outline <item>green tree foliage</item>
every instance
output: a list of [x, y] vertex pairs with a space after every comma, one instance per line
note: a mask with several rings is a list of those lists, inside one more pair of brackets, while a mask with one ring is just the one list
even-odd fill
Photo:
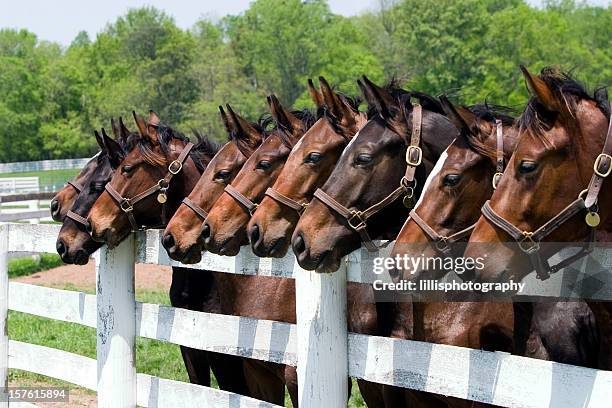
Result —
[[573, 0], [547, 0], [541, 8], [532, 7], [525, 0], [376, 0], [377, 10], [350, 18], [332, 14], [326, 0], [255, 0], [246, 12], [214, 22], [202, 18], [189, 31], [178, 28], [172, 18], [160, 10], [149, 7], [131, 10], [110, 24], [93, 39], [82, 31], [67, 48], [47, 42], [24, 30], [0, 29], [0, 162], [86, 156], [96, 150], [92, 129], [110, 126], [109, 119], [121, 115], [129, 119], [132, 109], [144, 114], [149, 108], [158, 112], [163, 120], [187, 132], [194, 127], [216, 138], [225, 138], [217, 107], [228, 102], [252, 120], [266, 111], [265, 94], [276, 93], [285, 104], [297, 107], [310, 106], [305, 80], [323, 75], [345, 93], [357, 94], [356, 80], [362, 73], [379, 82], [398, 77], [409, 87], [436, 95], [443, 92], [457, 94], [465, 104], [488, 100], [520, 107], [528, 97], [517, 65], [524, 64], [535, 71], [549, 64], [573, 70], [578, 78], [593, 86], [611, 85], [612, 73], [612, 7], [593, 7]]

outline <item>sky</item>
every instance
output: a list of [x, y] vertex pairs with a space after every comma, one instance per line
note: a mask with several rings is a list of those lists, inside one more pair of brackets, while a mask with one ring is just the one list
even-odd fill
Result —
[[[67, 46], [81, 30], [87, 30], [92, 39], [110, 22], [122, 15], [130, 8], [151, 5], [164, 10], [174, 18], [180, 28], [189, 28], [202, 16], [218, 18], [228, 14], [237, 14], [248, 8], [251, 0], [95, 0], [0, 0], [0, 28], [25, 28], [35, 33], [41, 39], [57, 42]], [[348, 16], [376, 8], [378, 0], [328, 0], [332, 12]], [[589, 4], [606, 5], [610, 4], [610, 0], [588, 0]], [[543, 0], [527, 0], [530, 4], [540, 5]]]

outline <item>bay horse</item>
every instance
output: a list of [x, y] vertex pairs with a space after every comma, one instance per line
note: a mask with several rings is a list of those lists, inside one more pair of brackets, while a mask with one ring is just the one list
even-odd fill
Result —
[[[545, 279], [567, 261], [551, 266], [547, 258], [552, 255], [539, 246], [541, 242], [568, 242], [591, 241], [593, 228], [598, 227], [603, 233], [610, 233], [612, 225], [612, 194], [607, 177], [612, 167], [612, 127], [610, 123], [610, 107], [605, 89], [599, 89], [592, 98], [582, 85], [565, 73], [555, 68], [544, 68], [539, 75], [533, 75], [524, 66], [520, 67], [532, 96], [519, 120], [520, 133], [516, 148], [500, 183], [490, 200], [483, 206], [482, 213], [471, 236], [465, 256], [483, 256], [483, 243], [499, 243], [488, 247], [488, 259], [483, 268], [474, 270], [474, 280], [485, 282], [496, 282], [508, 279], [521, 280], [534, 268], [539, 279]], [[604, 369], [612, 369], [612, 304], [608, 302], [589, 302], [600, 331], [598, 366]]]
[[[370, 105], [375, 107], [377, 113], [359, 132], [343, 152], [331, 174], [322, 187], [315, 192], [314, 197], [300, 218], [292, 237], [292, 247], [300, 266], [306, 269], [321, 272], [333, 272], [338, 269], [342, 257], [359, 248], [362, 242], [367, 246], [372, 246], [371, 237], [394, 238], [410, 211], [404, 204], [411, 205], [410, 201], [419, 195], [427, 175], [444, 150], [456, 136], [457, 130], [446, 117], [439, 103], [433, 98], [418, 92], [410, 92], [397, 88], [392, 93], [363, 77], [364, 94]], [[411, 104], [411, 98], [418, 100], [418, 104]]]
[[223, 192], [226, 185], [231, 183], [240, 169], [267, 135], [264, 129], [267, 125], [267, 119], [263, 118], [257, 123], [250, 123], [234, 111], [231, 106], [227, 105], [228, 116], [220, 105], [219, 107], [223, 121], [228, 132], [229, 138], [228, 142], [223, 145], [212, 159], [189, 195], [184, 200], [168, 224], [163, 234], [162, 243], [171, 258], [186, 264], [196, 263], [200, 261], [204, 243], [200, 240], [202, 223], [215, 202]]
[[134, 144], [137, 134], [129, 132], [121, 120], [122, 128], [117, 128], [112, 120], [115, 139], [110, 138], [102, 128], [102, 136], [96, 130], [95, 135], [102, 151], [95, 157], [97, 163], [82, 184], [82, 187], [73, 204], [64, 218], [56, 244], [57, 251], [64, 263], [83, 265], [87, 264], [91, 255], [103, 245], [93, 240], [87, 230], [88, 225], [86, 219], [89, 212], [94, 203], [104, 190], [106, 184], [110, 179], [114, 170]]
[[[514, 150], [518, 133], [513, 118], [502, 113], [508, 109], [479, 105], [469, 108], [454, 106], [443, 96], [441, 102], [448, 116], [461, 132], [441, 157], [426, 181], [421, 197], [399, 234], [390, 256], [433, 257], [462, 256], [465, 246], [461, 242], [466, 241], [480, 215], [480, 207], [490, 197], [509, 158]], [[405, 311], [395, 310], [397, 320], [393, 332], [412, 332], [412, 339], [478, 349], [512, 351], [517, 354], [575, 365], [592, 366], [594, 361], [593, 342], [597, 335], [591, 313], [585, 302], [541, 302], [533, 304], [527, 302], [515, 303], [513, 312], [510, 305], [496, 302], [432, 301], [420, 299]], [[418, 269], [403, 272], [403, 280], [442, 279], [447, 271]], [[412, 314], [406, 320], [413, 324], [411, 330], [402, 329], [404, 314]], [[508, 341], [502, 338], [512, 333], [513, 345], [508, 350]]]
[[[133, 197], [137, 195], [136, 191], [147, 185], [154, 184], [148, 180], [155, 178], [169, 167], [176, 173], [166, 187], [167, 199], [172, 195], [171, 209], [166, 211], [167, 217], [183, 197], [180, 196], [190, 190], [204, 168], [218, 148], [206, 138], [200, 138], [199, 142], [189, 150], [189, 155], [184, 157], [180, 169], [173, 164], [178, 152], [184, 152], [186, 146], [190, 145], [188, 139], [159, 121], [158, 116], [151, 111], [149, 124], [134, 114], [139, 131], [136, 141], [129, 152], [124, 153], [115, 148], [109, 150], [117, 167], [109, 183], [115, 183], [113, 190], [124, 196]], [[221, 389], [248, 396], [248, 390], [243, 373], [242, 362], [236, 357], [180, 346], [181, 352], [191, 383], [210, 386], [210, 368], [215, 375]], [[219, 311], [219, 299], [210, 273], [206, 271], [195, 271], [174, 266], [170, 291], [171, 306], [214, 313]], [[110, 245], [116, 245], [130, 233], [134, 227], [131, 220], [115, 220], [111, 217], [129, 217], [115, 211], [105, 194], [110, 194], [106, 183], [104, 191], [91, 207], [87, 221], [92, 238], [102, 243], [104, 238], [112, 236], [107, 232], [100, 233], [100, 217], [106, 224], [101, 228], [109, 228], [120, 237], [112, 240]], [[139, 221], [137, 227], [150, 227], [164, 221], [159, 209], [164, 203], [145, 198], [139, 205], [132, 205], [132, 218]], [[122, 206], [122, 211], [129, 208]]]

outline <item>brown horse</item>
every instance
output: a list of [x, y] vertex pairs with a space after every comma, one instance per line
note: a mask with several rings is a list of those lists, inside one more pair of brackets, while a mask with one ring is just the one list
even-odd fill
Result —
[[[114, 199], [108, 189], [109, 184], [93, 206], [88, 220], [92, 234], [99, 242], [102, 237], [110, 237], [112, 245], [118, 244], [135, 226], [133, 221], [128, 218], [139, 221], [136, 227], [150, 227], [164, 221], [165, 216], [170, 215], [193, 186], [218, 148], [207, 139], [203, 139], [189, 151], [189, 157], [182, 155], [189, 143], [187, 139], [167, 126], [160, 123], [156, 114], [152, 113], [148, 124], [141, 118], [135, 116], [139, 130], [139, 136], [135, 145], [118, 165], [118, 170], [113, 173], [110, 183], [115, 185], [110, 191], [118, 192], [128, 200], [139, 195], [149, 185], [168, 188], [164, 190], [155, 189], [151, 197], [145, 197], [137, 203], [132, 201], [130, 208], [123, 206], [121, 213], [116, 211]], [[242, 361], [237, 357], [181, 347], [181, 351], [191, 382], [210, 386], [210, 369], [211, 367], [222, 389], [245, 395], [249, 395], [242, 367]], [[170, 298], [172, 306], [214, 313], [220, 310], [218, 295], [210, 272], [177, 268], [173, 268], [172, 283], [170, 290]], [[153, 202], [152, 197], [166, 194], [171, 206], [169, 211], [159, 199]], [[111, 232], [97, 233], [100, 224], [105, 228], [112, 228]], [[165, 182], [152, 182], [163, 174]], [[167, 179], [169, 173], [174, 175], [171, 179]], [[120, 238], [112, 237], [116, 233]], [[116, 155], [120, 153], [111, 149]], [[176, 163], [183, 163], [179, 167]]]
[[295, 144], [314, 123], [315, 117], [308, 111], [290, 111], [281, 106], [277, 98], [273, 95], [267, 98], [271, 112], [278, 125], [247, 160], [232, 182], [226, 186], [224, 191], [212, 208], [202, 227], [201, 237], [207, 250], [214, 253], [229, 256], [237, 255], [241, 246], [248, 243], [246, 232], [246, 226], [258, 205], [264, 197], [267, 188], [271, 187], [280, 173], [289, 154]]
[[[303, 268], [323, 272], [332, 272], [338, 269], [341, 257], [359, 248], [368, 237], [394, 238], [408, 214], [408, 210], [402, 203], [401, 197], [413, 198], [419, 194], [426, 176], [440, 155], [457, 134], [457, 130], [447, 118], [436, 100], [424, 94], [396, 89], [392, 92], [377, 86], [364, 77], [364, 93], [370, 104], [376, 108], [377, 114], [361, 129], [344, 151], [330, 176], [303, 213], [293, 234], [292, 245], [298, 261]], [[415, 174], [411, 181], [404, 182], [410, 172]], [[416, 107], [410, 101], [412, 97], [421, 103]], [[365, 214], [374, 214], [369, 225]], [[317, 195], [323, 189], [325, 196]], [[410, 145], [410, 155], [405, 156]], [[416, 135], [417, 146], [413, 143]], [[406, 158], [411, 162], [409, 167]]]
[[[514, 119], [484, 105], [470, 108], [454, 107], [443, 97], [442, 103], [449, 117], [460, 130], [460, 135], [449, 147], [429, 175], [419, 202], [399, 234], [390, 256], [431, 257], [462, 256], [463, 246], [457, 240], [466, 241], [480, 215], [480, 207], [491, 195], [498, 180], [496, 176], [513, 152], [518, 131], [514, 125]], [[413, 325], [410, 331], [394, 326], [393, 333], [412, 332], [412, 339], [486, 350], [507, 349], [510, 340], [502, 338], [513, 333], [514, 344], [510, 350], [521, 355], [572, 364], [592, 366], [594, 362], [593, 341], [597, 336], [590, 311], [584, 302], [551, 302], [514, 304], [514, 313], [509, 304], [485, 302], [452, 302], [420, 301], [405, 310], [395, 310], [397, 317], [396, 326], [405, 324], [402, 318]], [[441, 279], [446, 272], [438, 270], [420, 270], [405, 272], [402, 279], [416, 281], [423, 279]], [[499, 120], [501, 142], [498, 141], [497, 120]]]
[[200, 262], [203, 246], [200, 237], [202, 223], [215, 202], [223, 192], [226, 185], [231, 183], [245, 162], [262, 142], [264, 138], [265, 120], [258, 123], [250, 123], [235, 112], [228, 104], [227, 106], [230, 116], [226, 115], [224, 110], [220, 106], [221, 116], [229, 135], [229, 140], [212, 159], [192, 191], [179, 208], [168, 224], [164, 232], [162, 243], [171, 258], [188, 264]]
[[367, 121], [367, 115], [358, 110], [358, 101], [334, 92], [324, 78], [320, 77], [321, 92], [315, 89], [310, 79], [308, 84], [311, 95], [316, 104], [321, 116], [317, 121], [305, 134], [300, 141], [293, 149], [274, 185], [267, 190], [257, 210], [249, 222], [247, 229], [253, 251], [256, 255], [264, 257], [283, 257], [289, 248], [291, 235], [302, 212], [318, 187], [327, 179], [348, 142]]
[[[544, 279], [557, 268], [549, 266], [547, 258], [550, 254], [540, 247], [540, 242], [578, 242], [591, 237], [591, 228], [600, 219], [599, 229], [609, 233], [612, 226], [612, 191], [607, 184], [606, 177], [612, 165], [609, 129], [610, 125], [610, 110], [606, 91], [598, 91], [593, 98], [572, 78], [556, 69], [545, 68], [538, 77], [521, 67], [532, 96], [519, 122], [521, 132], [517, 145], [498, 188], [483, 209], [483, 214], [476, 225], [466, 252], [466, 256], [483, 256], [483, 243], [499, 243], [488, 247], [488, 259], [483, 268], [474, 271], [476, 281], [496, 282], [507, 278], [521, 281], [534, 267], [540, 278]], [[608, 369], [612, 368], [612, 310], [609, 303], [589, 302], [595, 314], [601, 333], [599, 367]], [[521, 251], [515, 245], [521, 240]]]

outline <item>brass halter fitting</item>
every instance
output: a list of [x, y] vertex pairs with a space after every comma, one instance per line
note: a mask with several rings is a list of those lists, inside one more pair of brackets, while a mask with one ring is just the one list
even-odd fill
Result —
[[[604, 153], [600, 153], [596, 159], [594, 165], [594, 173], [603, 178], [608, 177], [612, 172], [612, 156]], [[607, 161], [608, 169], [600, 170], [601, 166], [606, 164], [606, 159]]]
[[411, 166], [416, 167], [420, 165], [422, 161], [422, 157], [423, 153], [421, 148], [418, 146], [411, 145], [407, 147], [406, 156], [406, 160], [407, 164]]
[[528, 253], [539, 251], [540, 247], [540, 242], [533, 240], [533, 232], [523, 231], [523, 236], [518, 243], [519, 247], [523, 252]]
[[168, 168], [169, 173], [175, 175], [177, 174], [182, 170], [183, 164], [182, 162], [178, 160], [175, 160], [171, 162]]
[[121, 210], [125, 212], [126, 213], [131, 212], [133, 211], [133, 207], [130, 200], [128, 199], [123, 199], [125, 200], [121, 202], [120, 205]]
[[493, 175], [492, 182], [492, 186], [494, 190], [496, 189], [499, 182], [500, 181], [503, 174], [504, 173], [498, 172], [497, 172]]
[[358, 230], [366, 227], [366, 223], [365, 220], [363, 220], [361, 211], [353, 210], [351, 212], [351, 216], [347, 221], [350, 227], [354, 229], [354, 230]]

